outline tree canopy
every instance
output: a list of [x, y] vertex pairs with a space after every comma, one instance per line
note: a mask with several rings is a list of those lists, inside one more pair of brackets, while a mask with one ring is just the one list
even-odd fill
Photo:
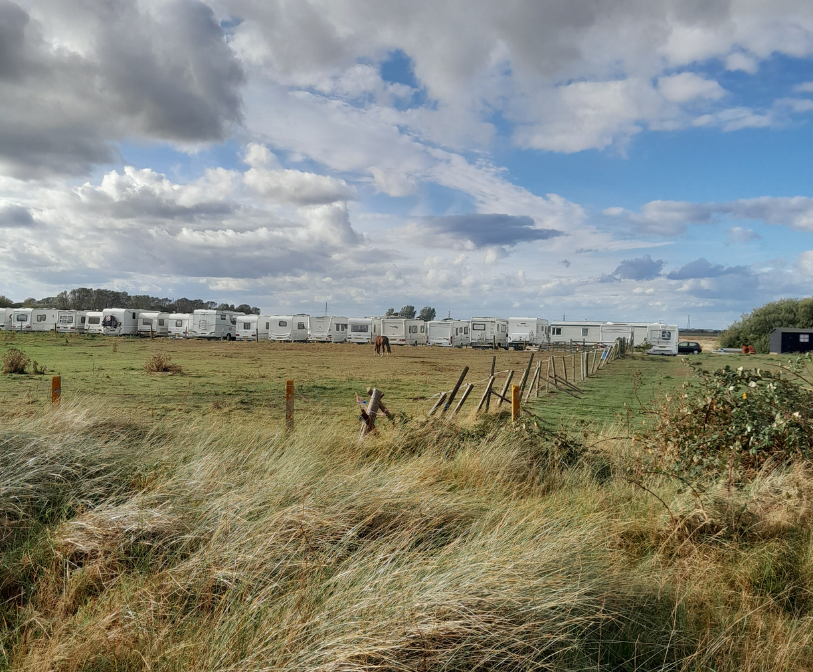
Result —
[[421, 309], [419, 315], [419, 319], [428, 322], [434, 320], [436, 316], [436, 310], [432, 307], [426, 306]]
[[802, 299], [783, 299], [768, 303], [744, 315], [725, 330], [720, 337], [721, 347], [740, 347], [744, 345], [751, 345], [759, 353], [769, 353], [769, 340], [770, 332], [776, 327], [801, 328], [813, 328], [813, 298]]

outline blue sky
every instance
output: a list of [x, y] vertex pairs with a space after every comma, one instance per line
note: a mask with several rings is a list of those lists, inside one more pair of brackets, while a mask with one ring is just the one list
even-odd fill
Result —
[[0, 126], [0, 292], [18, 299], [85, 285], [257, 305], [270, 312], [296, 311], [365, 315], [406, 304], [435, 306], [439, 313], [647, 320], [720, 328], [764, 301], [808, 294], [813, 272], [813, 199], [809, 151], [813, 134], [813, 9], [807, 2], [724, 0], [696, 3], [574, 0], [562, 5], [508, 1], [383, 3], [370, 0], [141, 0], [106, 8], [69, 0], [5, 0], [0, 7]]

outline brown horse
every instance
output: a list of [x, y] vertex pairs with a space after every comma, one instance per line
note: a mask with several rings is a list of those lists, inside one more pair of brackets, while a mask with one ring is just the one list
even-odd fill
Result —
[[384, 356], [385, 349], [387, 354], [391, 354], [391, 350], [388, 337], [383, 335], [381, 336], [376, 336], [374, 340], [374, 345], [375, 349], [374, 356], [379, 355]]

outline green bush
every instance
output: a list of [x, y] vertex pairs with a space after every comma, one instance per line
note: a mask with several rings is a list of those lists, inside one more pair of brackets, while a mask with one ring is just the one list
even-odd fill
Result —
[[803, 299], [784, 299], [766, 304], [742, 316], [741, 320], [735, 322], [724, 331], [720, 338], [721, 347], [740, 347], [744, 345], [752, 345], [758, 353], [769, 353], [769, 334], [776, 327], [801, 328], [813, 328], [813, 297]]

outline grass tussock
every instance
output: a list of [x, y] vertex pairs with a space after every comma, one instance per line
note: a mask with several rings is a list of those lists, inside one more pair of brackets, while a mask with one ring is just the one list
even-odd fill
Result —
[[144, 417], [118, 417], [115, 410], [66, 406], [42, 416], [9, 420], [0, 457], [0, 518], [2, 537], [0, 668], [20, 670], [193, 669], [230, 670], [528, 670], [591, 669], [642, 670], [803, 670], [813, 658], [813, 492], [808, 464], [765, 470], [745, 488], [732, 488], [724, 482], [694, 494], [666, 475], [636, 473], [636, 446], [616, 433], [551, 436], [530, 423], [516, 428], [494, 419], [465, 430], [447, 422], [408, 422], [387, 426], [363, 443], [332, 425], [301, 422], [295, 433], [280, 433], [262, 423], [194, 421], [159, 427]]
[[12, 345], [2, 357], [3, 367], [3, 373], [8, 374], [25, 374], [31, 360], [22, 351]]
[[170, 355], [163, 353], [156, 353], [147, 358], [144, 364], [144, 370], [151, 373], [161, 373], [165, 372], [170, 373], [182, 373], [183, 369], [180, 365], [173, 363]]

